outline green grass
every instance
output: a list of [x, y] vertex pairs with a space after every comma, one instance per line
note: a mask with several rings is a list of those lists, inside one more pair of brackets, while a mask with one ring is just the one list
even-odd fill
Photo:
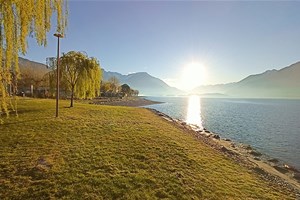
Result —
[[101, 106], [76, 103], [74, 108], [65, 108], [70, 102], [61, 101], [60, 118], [55, 118], [55, 100], [20, 99], [19, 104], [19, 116], [9, 116], [0, 127], [0, 199], [156, 199], [160, 198], [177, 199], [292, 199], [288, 193], [262, 180], [247, 169], [240, 166], [198, 140], [193, 136], [183, 131], [145, 109], [137, 108]]

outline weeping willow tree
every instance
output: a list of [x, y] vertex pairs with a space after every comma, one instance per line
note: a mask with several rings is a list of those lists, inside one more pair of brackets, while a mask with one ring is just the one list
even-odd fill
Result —
[[[17, 81], [20, 75], [18, 63], [18, 57], [19, 53], [26, 54], [27, 48], [27, 40], [28, 36], [35, 37], [38, 44], [41, 45], [46, 46], [47, 42], [46, 34], [50, 31], [51, 25], [51, 18], [54, 13], [56, 13], [57, 25], [56, 29], [58, 33], [63, 33], [65, 29], [67, 20], [67, 0], [0, 0], [0, 115], [5, 112], [8, 116], [10, 98], [8, 94], [8, 86], [13, 84], [16, 93]], [[15, 109], [13, 104], [11, 104], [11, 109]]]
[[[102, 75], [102, 71], [101, 70], [100, 65], [96, 58], [90, 58], [82, 52], [70, 51], [62, 56], [60, 59], [60, 69], [61, 85], [65, 88], [66, 92], [71, 92], [71, 98], [70, 107], [73, 107], [73, 103], [74, 97], [79, 98], [93, 98], [99, 95], [100, 89], [100, 83]], [[55, 69], [51, 74], [56, 74]], [[51, 82], [50, 85], [54, 85]]]

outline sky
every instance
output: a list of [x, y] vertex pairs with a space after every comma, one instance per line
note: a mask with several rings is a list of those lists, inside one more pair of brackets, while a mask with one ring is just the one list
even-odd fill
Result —
[[[71, 1], [69, 3], [69, 11], [68, 26], [65, 36], [60, 42], [61, 52], [67, 52], [72, 50], [85, 52], [91, 57], [95, 57], [99, 60], [101, 67], [108, 71], [112, 71], [127, 74], [137, 72], [146, 72], [165, 81], [172, 86], [187, 90], [199, 85], [219, 84], [239, 81], [249, 75], [261, 73], [267, 70], [283, 68], [300, 60], [300, 2], [294, 1], [269, 1], [265, 2], [257, 1], [162, 1]], [[55, 20], [53, 20], [54, 27], [48, 35], [48, 43], [47, 47], [38, 46], [34, 39], [29, 38], [29, 48], [27, 53], [24, 57], [35, 61], [45, 63], [46, 58], [56, 56], [57, 40], [53, 35], [55, 31]]]

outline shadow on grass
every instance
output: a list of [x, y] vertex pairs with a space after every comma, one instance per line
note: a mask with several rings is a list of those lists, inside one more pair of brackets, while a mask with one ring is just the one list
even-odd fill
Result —
[[[15, 111], [13, 110], [9, 110], [9, 112], [8, 112], [10, 117], [16, 117], [18, 115], [26, 113], [36, 113], [40, 111], [39, 109], [34, 109], [30, 110], [19, 110]], [[6, 114], [4, 112], [0, 112], [0, 117], [6, 117]]]
[[[17, 111], [18, 115], [26, 113], [35, 113], [40, 112], [40, 109], [34, 109], [30, 110], [19, 110]], [[11, 116], [16, 116], [14, 110], [11, 114]]]
[[48, 119], [52, 119], [56, 118], [55, 116], [51, 116], [49, 117], [38, 117], [37, 119], [33, 119], [20, 121], [9, 122], [5, 122], [2, 124], [0, 126], [7, 126], [13, 124], [24, 124], [28, 122], [44, 121], [44, 120]]

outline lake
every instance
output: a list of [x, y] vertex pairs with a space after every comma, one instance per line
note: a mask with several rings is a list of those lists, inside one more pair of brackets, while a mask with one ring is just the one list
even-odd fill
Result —
[[224, 138], [228, 138], [234, 141], [250, 145], [259, 151], [274, 158], [278, 159], [300, 169], [300, 100], [264, 99], [231, 99], [209, 98], [201, 98], [197, 96], [192, 96], [188, 97], [146, 97], [149, 99], [166, 103], [151, 105], [145, 107], [153, 108], [166, 114], [174, 118], [180, 119], [192, 124], [196, 124], [200, 127], [203, 127], [219, 135]]

